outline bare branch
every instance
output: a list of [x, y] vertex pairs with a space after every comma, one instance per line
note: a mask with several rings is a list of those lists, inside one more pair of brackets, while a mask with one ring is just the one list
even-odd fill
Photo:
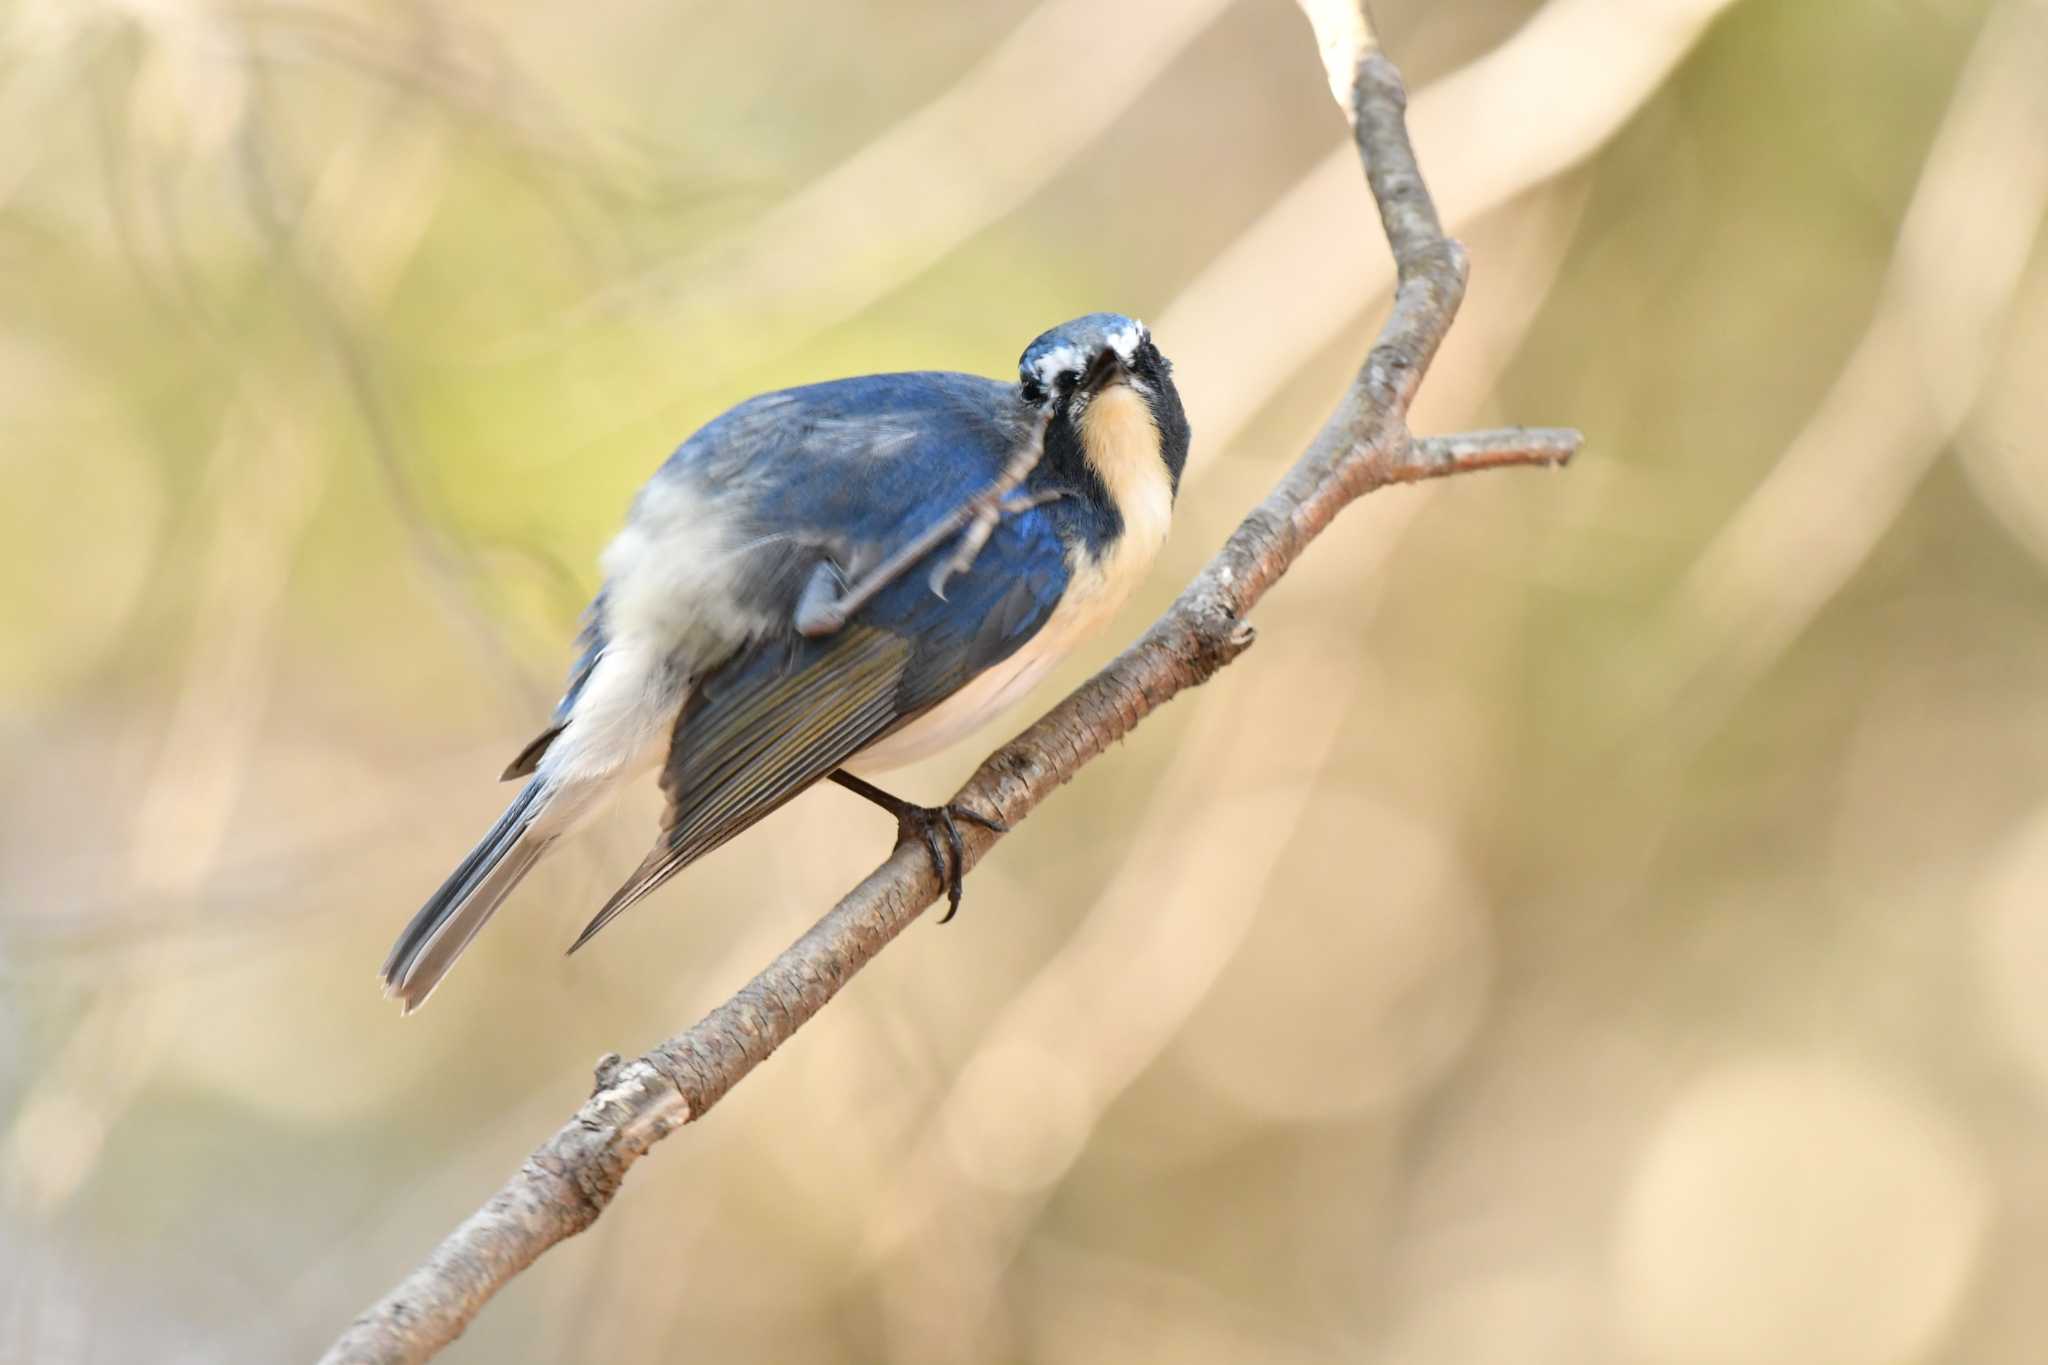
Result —
[[1415, 438], [1409, 456], [1394, 469], [1391, 481], [1412, 482], [1495, 468], [1515, 466], [1566, 466], [1579, 449], [1583, 439], [1576, 430], [1556, 428], [1502, 428], [1442, 436]]
[[[1463, 250], [1444, 236], [1406, 136], [1402, 82], [1361, 17], [1339, 22], [1352, 0], [1304, 0], [1326, 49], [1349, 63], [1351, 81], [1337, 83], [1399, 271], [1393, 310], [1358, 374], [1309, 448], [1169, 609], [1136, 644], [982, 764], [953, 800], [998, 814], [1010, 827], [1167, 700], [1207, 679], [1249, 647], [1254, 634], [1243, 618], [1345, 505], [1377, 487], [1504, 465], [1563, 463], [1579, 444], [1575, 432], [1514, 430], [1415, 440], [1405, 427], [1408, 406], [1462, 299], [1466, 268]], [[418, 1362], [458, 1335], [490, 1296], [553, 1244], [590, 1226], [614, 1196], [629, 1166], [675, 1128], [700, 1116], [828, 1002], [846, 982], [945, 890], [921, 847], [905, 843], [752, 981], [693, 1028], [605, 1075], [603, 1088], [401, 1284], [357, 1319], [324, 1358], [328, 1362]], [[962, 830], [966, 869], [974, 866], [1002, 834], [973, 826]]]

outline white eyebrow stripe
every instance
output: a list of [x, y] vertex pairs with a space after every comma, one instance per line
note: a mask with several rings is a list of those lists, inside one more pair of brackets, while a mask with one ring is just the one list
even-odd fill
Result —
[[1076, 346], [1062, 345], [1046, 352], [1033, 363], [1033, 373], [1042, 385], [1050, 386], [1055, 378], [1061, 373], [1071, 371], [1078, 373], [1083, 366], [1083, 354]]
[[[1067, 372], [1078, 373], [1083, 370], [1089, 357], [1080, 347], [1067, 343], [1048, 350], [1032, 363], [1030, 371], [1040, 384], [1050, 387], [1059, 374]], [[1138, 349], [1150, 335], [1144, 322], [1132, 319], [1124, 326], [1108, 334], [1104, 341], [1128, 364], [1132, 362]]]
[[1128, 326], [1119, 329], [1108, 336], [1107, 342], [1127, 364], [1131, 361], [1136, 351], [1148, 335], [1147, 328], [1143, 322], [1132, 319]]

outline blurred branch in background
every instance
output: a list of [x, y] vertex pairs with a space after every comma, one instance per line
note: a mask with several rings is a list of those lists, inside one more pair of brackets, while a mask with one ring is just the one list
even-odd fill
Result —
[[[227, 842], [230, 814], [241, 793], [255, 739], [245, 718], [261, 708], [270, 687], [270, 648], [289, 579], [288, 568], [327, 474], [313, 446], [287, 421], [285, 407], [256, 396], [263, 386], [252, 378], [250, 394], [229, 413], [212, 474], [220, 490], [215, 521], [208, 527], [204, 585], [174, 707], [141, 784], [124, 868], [129, 884], [189, 917]], [[23, 1098], [4, 1147], [8, 1193], [27, 1207], [44, 1211], [65, 1201], [98, 1161], [101, 1143], [152, 1071], [174, 1028], [163, 994], [110, 989], [94, 998], [57, 1059]]]
[[[412, 7], [403, 33], [306, 8], [96, 10], [11, 14], [10, 60], [0, 98], [12, 125], [47, 128], [71, 84], [88, 91], [110, 225], [128, 280], [181, 341], [227, 375], [201, 477], [204, 497], [184, 539], [198, 567], [166, 708], [139, 709], [128, 744], [139, 754], [126, 808], [107, 812], [96, 838], [115, 849], [108, 885], [121, 900], [151, 906], [147, 927], [127, 923], [123, 963], [95, 961], [64, 1040], [14, 1100], [0, 1139], [0, 1189], [10, 1207], [47, 1219], [94, 1174], [137, 1096], [163, 1081], [164, 1062], [193, 1028], [200, 996], [175, 985], [193, 973], [189, 939], [222, 932], [245, 953], [251, 939], [217, 918], [222, 871], [238, 854], [234, 816], [246, 799], [276, 681], [280, 638], [291, 633], [295, 573], [323, 500], [332, 495], [337, 449], [329, 434], [359, 420], [391, 497], [453, 615], [499, 657], [491, 677], [513, 680], [494, 620], [465, 594], [474, 585], [452, 540], [422, 506], [361, 332], [378, 324], [448, 191], [445, 124], [433, 117], [435, 100], [485, 118], [517, 108], [520, 136], [537, 136], [550, 126], [510, 67], [496, 58], [449, 60], [433, 6]], [[333, 56], [381, 81], [367, 114], [323, 143], [319, 160], [299, 165], [283, 132], [311, 101], [291, 78]], [[236, 270], [192, 245], [177, 193], [215, 169], [253, 228], [253, 269]], [[51, 145], [30, 134], [0, 143], [0, 203], [27, 180]], [[266, 345], [251, 336], [271, 309], [300, 323]], [[94, 929], [75, 901], [46, 927], [67, 936]], [[173, 549], [167, 537], [149, 577], [161, 584]], [[270, 934], [291, 894], [263, 903]], [[587, 174], [602, 164], [570, 143]]]
[[[1393, 311], [1352, 385], [1309, 449], [1171, 608], [1135, 646], [980, 767], [954, 800], [997, 813], [1011, 826], [1162, 703], [1213, 675], [1252, 643], [1243, 617], [1345, 505], [1363, 493], [1394, 483], [1510, 464], [1556, 465], [1578, 445], [1570, 433], [1504, 431], [1433, 441], [1409, 436], [1406, 413], [1463, 297], [1466, 264], [1462, 249], [1445, 237], [1417, 167], [1404, 122], [1406, 94], [1354, 0], [1302, 0], [1320, 40], [1333, 90], [1354, 125], [1357, 147], [1399, 271]], [[551, 1245], [590, 1226], [614, 1196], [628, 1168], [659, 1140], [702, 1114], [817, 1011], [944, 888], [919, 848], [906, 843], [772, 965], [696, 1027], [621, 1068], [613, 1060], [600, 1067], [597, 1093], [481, 1210], [456, 1229], [417, 1271], [354, 1323], [326, 1356], [331, 1361], [419, 1361], [456, 1337], [492, 1295]], [[979, 828], [964, 832], [970, 869], [1001, 836]]]
[[[293, 356], [250, 349], [231, 353], [240, 375], [209, 464], [204, 566], [177, 694], [167, 721], [151, 715], [148, 729], [163, 729], [139, 786], [124, 882], [135, 896], [157, 903], [167, 924], [192, 920], [228, 846], [231, 814], [241, 798], [257, 735], [250, 719], [263, 713], [271, 687], [272, 655], [297, 555], [329, 476], [328, 451], [316, 428], [327, 413], [315, 386], [293, 375]], [[217, 135], [242, 140], [243, 189], [260, 224], [281, 284], [345, 328], [339, 312], [369, 313], [382, 305], [420, 243], [440, 184], [434, 132], [413, 121], [379, 119], [336, 145], [316, 173], [301, 205], [288, 204], [259, 145], [269, 136], [249, 90], [227, 97]], [[178, 1032], [180, 996], [114, 987], [98, 992], [58, 1057], [23, 1099], [4, 1146], [7, 1187], [31, 1209], [60, 1205], [97, 1162], [101, 1144]], [[160, 223], [147, 233], [123, 235], [132, 268], [145, 277], [159, 264], [184, 279], [194, 267], [177, 253], [177, 234]], [[159, 937], [143, 951], [142, 973], [162, 964], [169, 946]], [[214, 346], [218, 320], [192, 315], [185, 320]], [[102, 127], [102, 135], [122, 145], [126, 131]], [[389, 435], [374, 415], [365, 413], [381, 442]]]
[[[473, 562], [482, 548], [431, 495], [423, 459], [383, 373], [389, 305], [457, 184], [450, 127], [464, 120], [516, 152], [550, 158], [590, 192], [616, 196], [627, 162], [559, 110], [484, 27], [457, 22], [437, 5], [421, 4], [374, 16], [302, 5], [166, 6], [24, 6], [0, 32], [9, 59], [0, 88], [0, 123], [30, 127], [54, 123], [64, 97], [86, 92], [110, 229], [128, 280], [182, 344], [231, 377], [232, 388], [210, 416], [224, 432], [205, 475], [210, 495], [229, 498], [226, 521], [211, 504], [202, 514], [249, 564], [274, 568], [272, 587], [291, 588], [292, 553], [272, 561], [256, 548], [293, 517], [256, 514], [244, 495], [298, 460], [331, 460], [334, 433], [355, 422], [391, 510], [441, 606], [491, 664], [483, 675], [530, 704], [538, 696], [508, 644], [501, 603], [487, 601]], [[183, 913], [163, 884], [131, 880], [111, 887], [112, 914], [74, 913], [12, 928], [72, 942], [120, 929], [129, 947], [167, 933], [189, 936], [230, 926]], [[291, 131], [297, 121], [327, 114], [318, 81], [341, 71], [364, 100], [342, 104], [350, 123], [321, 141], [319, 160], [302, 164]], [[52, 152], [49, 143], [27, 136], [0, 141], [0, 208]], [[190, 189], [217, 176], [223, 203], [244, 211], [228, 231], [196, 241]], [[186, 782], [224, 760], [185, 765], [179, 739], [188, 691], [180, 694], [158, 774]], [[344, 828], [299, 825], [302, 842], [332, 853], [364, 846]], [[218, 896], [223, 871], [238, 871], [236, 849], [222, 846], [201, 881]], [[254, 336], [265, 320], [282, 314], [294, 323], [281, 340]], [[203, 635], [219, 600], [207, 587], [193, 612]], [[564, 220], [576, 215], [568, 196], [549, 184], [541, 192]], [[260, 706], [231, 706], [242, 743]], [[147, 976], [165, 962], [152, 952], [127, 970]], [[148, 577], [160, 586], [176, 580], [173, 567], [160, 561]], [[137, 816], [147, 827], [157, 798], [146, 795]], [[173, 781], [171, 805], [187, 805], [185, 789]], [[324, 851], [304, 846], [288, 862]], [[239, 789], [230, 783], [220, 820]]]
[[1863, 568], [1937, 464], [1967, 432], [2004, 348], [2006, 330], [2048, 206], [2048, 100], [2038, 75], [2048, 61], [2048, 0], [1999, 0], [1986, 17], [1920, 168], [1868, 323], [1816, 407], [1787, 446], [1686, 570], [1643, 640], [1627, 703], [1614, 708], [1587, 754], [1603, 764], [1624, 748], [1640, 781], [1607, 793], [1649, 816], [1639, 843], [1612, 846], [1614, 864], [1632, 869], [1612, 882], [1610, 904], [1640, 892], [1675, 825], [1687, 774], [1739, 706]]
[[1773, 467], [1688, 571], [1651, 647], [1654, 663], [1635, 725], [1652, 727], [1681, 762], [1719, 729], [1731, 708], [1781, 656], [1859, 569], [1972, 415], [2002, 347], [2005, 326], [2048, 205], [2048, 98], [2040, 76], [2048, 67], [2048, 0], [1999, 0], [1981, 30], [1926, 159], [1903, 220], [1875, 314], [1821, 403]]
[[[708, 319], [743, 314], [752, 319], [751, 331], [786, 346], [845, 321], [931, 267], [931, 263], [1026, 202], [1136, 103], [1165, 69], [1228, 8], [1231, 0], [1135, 0], [1107, 7], [1092, 0], [1041, 0], [1004, 39], [957, 82], [733, 237], [708, 244], [685, 259], [607, 287], [567, 321], [610, 310], [651, 311], [688, 330]], [[1020, 127], [1014, 111], [1029, 107], [1035, 115]]]

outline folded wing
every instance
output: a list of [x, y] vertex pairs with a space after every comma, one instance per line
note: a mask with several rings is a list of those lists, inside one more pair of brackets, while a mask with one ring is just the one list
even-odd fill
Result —
[[744, 830], [880, 738], [931, 708], [1023, 645], [1048, 619], [1068, 581], [1064, 544], [1049, 513], [1034, 508], [1001, 524], [967, 576], [950, 584], [945, 599], [933, 592], [923, 566], [879, 594], [848, 626], [828, 636], [807, 639], [791, 629], [758, 642], [702, 679], [678, 719], [660, 782], [669, 802], [656, 847], [575, 941], [579, 948], [613, 918], [694, 861]]

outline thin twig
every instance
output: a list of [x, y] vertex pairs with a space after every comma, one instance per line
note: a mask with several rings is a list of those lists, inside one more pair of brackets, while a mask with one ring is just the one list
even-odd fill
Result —
[[[1518, 432], [1413, 440], [1405, 424], [1408, 406], [1463, 297], [1465, 254], [1441, 230], [1405, 133], [1403, 84], [1361, 20], [1342, 28], [1334, 59], [1324, 23], [1334, 3], [1307, 0], [1330, 60], [1348, 60], [1355, 79], [1334, 85], [1355, 124], [1356, 138], [1400, 274], [1393, 310], [1357, 377], [1309, 448], [1171, 607], [1136, 644], [982, 764], [954, 799], [1015, 825], [1037, 804], [1173, 696], [1206, 680], [1249, 647], [1254, 634], [1243, 618], [1345, 504], [1377, 487], [1483, 468], [1561, 463], [1578, 444], [1570, 432]], [[553, 1244], [590, 1226], [613, 1198], [631, 1164], [674, 1129], [700, 1116], [792, 1034], [945, 889], [921, 847], [906, 842], [753, 980], [694, 1027], [610, 1073], [609, 1082], [480, 1209], [448, 1236], [423, 1265], [355, 1321], [324, 1358], [328, 1362], [418, 1362], [458, 1335], [491, 1296]], [[972, 868], [1002, 834], [975, 826], [963, 830], [964, 870]]]
[[1508, 466], [1537, 466], [1564, 467], [1577, 452], [1583, 439], [1575, 429], [1517, 427], [1474, 431], [1452, 435], [1415, 438], [1408, 457], [1391, 471], [1391, 482], [1412, 482]]

